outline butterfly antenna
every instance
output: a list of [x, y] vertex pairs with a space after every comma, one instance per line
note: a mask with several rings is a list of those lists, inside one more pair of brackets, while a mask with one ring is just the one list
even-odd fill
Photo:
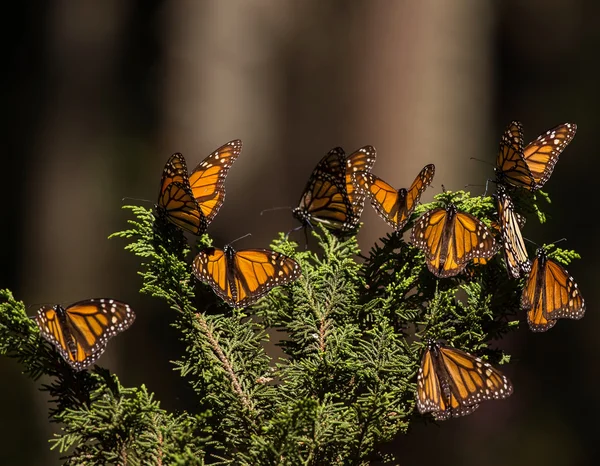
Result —
[[251, 233], [248, 233], [230, 242], [229, 245], [231, 245], [236, 242], [252, 235]]
[[566, 239], [568, 238], [564, 237], [562, 238], [561, 238], [549, 244], [554, 245], [555, 245], [560, 242], [568, 240]]
[[287, 240], [290, 234], [303, 228], [304, 228], [304, 225], [300, 225], [300, 226], [293, 228], [287, 232], [286, 236], [286, 240]]
[[523, 237], [524, 241], [526, 241], [533, 245], [537, 248], [539, 247], [539, 244], [533, 241], [526, 237]]
[[305, 251], [308, 250], [308, 244], [309, 240], [308, 233], [308, 228], [304, 228], [305, 242]]
[[480, 159], [474, 157], [470, 157], [470, 160], [474, 160], [494, 167], [496, 166], [492, 163], [488, 161]]
[[261, 216], [266, 212], [280, 210], [292, 210], [292, 207], [290, 206], [283, 206], [279, 207], [275, 207], [262, 210], [260, 213]]
[[464, 188], [476, 187], [480, 187], [485, 186], [485, 190], [483, 195], [485, 198], [487, 191], [487, 182], [485, 185], [473, 184], [466, 184], [465, 183]]
[[129, 197], [124, 197], [120, 200], [123, 202], [128, 201], [135, 201], [139, 202], [152, 203], [152, 201], [145, 199]]

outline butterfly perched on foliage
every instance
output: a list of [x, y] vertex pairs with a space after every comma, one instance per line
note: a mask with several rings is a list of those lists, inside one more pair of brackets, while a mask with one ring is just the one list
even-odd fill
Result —
[[215, 293], [232, 307], [243, 308], [255, 302], [274, 287], [284, 285], [297, 279], [301, 273], [300, 265], [292, 258], [268, 249], [247, 249], [236, 251], [228, 245], [222, 249], [211, 247], [202, 250], [195, 258], [193, 262], [193, 269], [197, 279], [210, 285]]
[[375, 163], [376, 151], [372, 146], [365, 146], [346, 157], [343, 149], [338, 147], [331, 150], [317, 165], [313, 171], [299, 202], [299, 206], [293, 210], [293, 215], [306, 227], [315, 222], [321, 223], [328, 228], [342, 232], [348, 232], [357, 227], [364, 207], [365, 194], [355, 190], [352, 181], [352, 173], [359, 171], [369, 172]]
[[35, 319], [44, 338], [55, 346], [63, 358], [77, 371], [85, 369], [95, 362], [104, 352], [108, 340], [117, 334], [129, 328], [136, 318], [132, 309], [125, 303], [116, 300], [102, 298], [81, 301], [64, 308], [59, 305], [53, 307], [45, 306], [39, 309]]
[[173, 154], [168, 160], [164, 168], [160, 188], [158, 204], [158, 212], [179, 227], [196, 235], [202, 234], [215, 217], [224, 202], [225, 196], [224, 182], [230, 168], [241, 152], [242, 144], [241, 140], [233, 140], [217, 149], [200, 163], [196, 167], [189, 176], [185, 160], [180, 153]]
[[560, 155], [575, 135], [577, 128], [576, 124], [568, 123], [559, 125], [547, 131], [525, 147], [524, 146], [522, 126], [520, 122], [514, 121], [507, 127], [502, 137], [496, 164], [496, 177], [498, 182], [531, 190], [538, 190], [547, 182], [551, 175]]
[[499, 221], [507, 271], [514, 278], [519, 278], [522, 273], [529, 273], [531, 269], [531, 264], [521, 232], [521, 228], [525, 222], [524, 218], [515, 212], [513, 202], [502, 185], [498, 185], [498, 189], [495, 196], [497, 200]]
[[436, 208], [428, 211], [417, 219], [411, 233], [411, 242], [424, 252], [428, 269], [436, 276], [442, 278], [454, 276], [464, 270], [470, 260], [477, 258], [490, 259], [496, 252], [496, 242], [490, 229], [481, 221], [472, 215], [465, 212], [458, 211], [455, 205], [449, 204], [444, 208]]
[[557, 262], [547, 257], [546, 248], [539, 247], [521, 297], [521, 306], [527, 313], [527, 318], [529, 326], [532, 331], [539, 332], [547, 331], [556, 324], [556, 320], [561, 318], [580, 319], [585, 315], [585, 303], [577, 284], [564, 267]]
[[512, 385], [508, 378], [489, 364], [470, 354], [452, 347], [445, 346], [440, 342], [430, 341], [422, 357], [421, 364], [417, 377], [417, 408], [421, 414], [431, 412], [436, 420], [444, 420], [470, 414], [478, 407], [480, 402], [493, 399], [502, 399], [508, 397], [513, 391]]
[[408, 190], [404, 188], [397, 190], [383, 180], [372, 174], [367, 172], [361, 171], [356, 172], [352, 176], [353, 181], [357, 190], [368, 196], [381, 218], [382, 218], [397, 231], [401, 231], [409, 220], [422, 194], [431, 183], [435, 173], [435, 167], [432, 163], [424, 167], [418, 175]]

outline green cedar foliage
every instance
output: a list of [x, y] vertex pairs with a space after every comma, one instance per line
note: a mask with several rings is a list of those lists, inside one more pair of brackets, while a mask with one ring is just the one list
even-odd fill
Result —
[[[63, 429], [52, 441], [52, 447], [64, 454], [65, 464], [105, 465], [171, 464], [176, 465], [226, 464], [245, 465], [366, 465], [378, 460], [395, 464], [396, 459], [380, 455], [380, 446], [406, 431], [417, 415], [415, 405], [416, 376], [422, 352], [429, 338], [440, 339], [499, 365], [510, 360], [510, 356], [493, 347], [493, 340], [518, 327], [527, 327], [518, 305], [524, 280], [509, 280], [501, 251], [485, 265], [471, 264], [463, 274], [439, 281], [427, 270], [422, 253], [397, 233], [388, 234], [363, 257], [354, 236], [341, 239], [321, 227], [311, 232], [320, 247], [317, 253], [300, 248], [281, 234], [271, 247], [299, 261], [303, 275], [289, 286], [276, 288], [252, 308], [233, 310], [219, 300], [207, 285], [197, 283], [190, 265], [191, 251], [182, 232], [145, 208], [126, 206], [133, 215], [128, 229], [112, 235], [129, 241], [125, 248], [141, 259], [142, 292], [165, 301], [187, 349], [173, 367], [190, 383], [198, 397], [194, 413], [167, 414], [145, 387], [123, 388], [116, 376], [98, 367], [77, 373], [71, 370], [52, 346], [41, 338], [36, 323], [26, 315], [24, 305], [5, 290], [0, 293], [0, 352], [19, 361], [27, 377], [50, 380], [40, 388], [49, 392], [51, 400], [50, 418]], [[490, 224], [495, 220], [495, 201], [490, 197], [471, 197], [465, 192], [443, 192], [432, 204], [419, 206], [412, 220], [427, 210], [450, 202]], [[545, 221], [534, 194], [526, 193], [515, 201], [519, 209]], [[567, 265], [578, 254], [552, 247], [551, 256]], [[284, 357], [267, 354], [265, 342], [277, 338]], [[211, 245], [211, 239], [205, 234], [195, 245], [197, 249]]]

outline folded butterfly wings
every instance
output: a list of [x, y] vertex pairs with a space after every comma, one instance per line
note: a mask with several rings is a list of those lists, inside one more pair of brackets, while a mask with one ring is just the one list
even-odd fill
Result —
[[499, 221], [507, 271], [514, 278], [519, 278], [522, 273], [528, 274], [531, 270], [531, 264], [521, 232], [521, 227], [525, 224], [525, 219], [515, 212], [514, 205], [506, 190], [502, 185], [498, 185], [498, 190], [496, 194]]
[[585, 302], [577, 285], [573, 278], [563, 266], [548, 257], [545, 248], [539, 248], [534, 261], [521, 297], [521, 307], [527, 311], [527, 318], [529, 326], [532, 331], [539, 332], [547, 331], [555, 325], [557, 319], [566, 318], [578, 320], [583, 317], [586, 309]]

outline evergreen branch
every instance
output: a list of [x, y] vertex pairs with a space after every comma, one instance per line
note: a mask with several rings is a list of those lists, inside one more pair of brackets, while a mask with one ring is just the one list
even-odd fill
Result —
[[[263, 410], [270, 402], [271, 387], [257, 382], [261, 376], [269, 371], [269, 360], [262, 345], [266, 335], [257, 325], [240, 314], [227, 315], [222, 312], [232, 313], [228, 307], [220, 302], [208, 286], [202, 285], [194, 289], [195, 278], [185, 258], [190, 252], [181, 231], [141, 207], [124, 207], [131, 210], [137, 219], [128, 221], [133, 228], [112, 235], [133, 240], [126, 248], [143, 259], [141, 275], [143, 279], [141, 292], [165, 300], [179, 316], [173, 324], [182, 334], [182, 338], [187, 344], [185, 356], [174, 364], [181, 375], [190, 378], [190, 383], [201, 399], [200, 406], [211, 414], [210, 423], [214, 424], [212, 441], [217, 451], [230, 451], [243, 450], [247, 442], [239, 432], [251, 433], [258, 430], [257, 420]], [[210, 246], [210, 239], [206, 235], [200, 239], [200, 247]], [[205, 312], [199, 312], [193, 302], [203, 302]], [[222, 457], [221, 462], [229, 462], [232, 458]], [[209, 315], [207, 311], [215, 311], [219, 314]]]
[[[41, 389], [49, 392], [51, 401], [55, 406], [50, 409], [51, 418], [62, 425], [62, 432], [52, 440], [52, 447], [64, 453], [73, 448], [75, 450], [65, 458], [66, 464], [89, 465], [121, 464], [125, 465], [156, 464], [158, 458], [185, 458], [186, 464], [201, 464], [197, 459], [203, 456], [197, 433], [195, 420], [186, 416], [180, 417], [176, 420], [160, 408], [143, 386], [138, 389], [127, 389], [121, 386], [117, 378], [98, 366], [91, 372], [75, 372], [51, 345], [41, 338], [39, 330], [35, 322], [26, 315], [23, 303], [16, 300], [8, 290], [0, 290], [0, 353], [16, 359], [24, 366], [26, 374], [35, 379], [42, 375], [50, 376], [50, 383], [42, 385]], [[161, 453], [155, 449], [157, 431], [165, 438]], [[183, 452], [178, 444], [181, 440], [190, 447]]]
[[245, 408], [250, 411], [253, 411], [253, 407], [250, 400], [247, 395], [243, 390], [236, 374], [233, 369], [232, 365], [225, 355], [218, 342], [209, 328], [205, 319], [200, 314], [196, 314], [196, 318], [201, 329], [208, 339], [209, 342], [218, 358], [221, 362], [226, 372], [231, 380], [232, 385], [235, 392], [240, 398]]
[[[174, 325], [187, 347], [174, 369], [188, 379], [198, 397], [197, 414], [168, 414], [145, 388], [124, 388], [116, 377], [99, 367], [90, 372], [74, 372], [50, 344], [41, 339], [36, 323], [26, 316], [23, 303], [17, 302], [7, 290], [0, 291], [0, 353], [18, 359], [28, 376], [51, 375], [50, 383], [41, 387], [49, 392], [53, 403], [51, 418], [61, 424], [61, 433], [52, 440], [52, 448], [66, 454], [66, 464], [100, 465], [187, 464], [286, 465], [366, 465], [391, 458], [380, 455], [380, 446], [406, 430], [417, 415], [415, 407], [416, 376], [427, 340], [438, 339], [494, 362], [507, 362], [511, 356], [490, 348], [490, 342], [517, 328], [522, 283], [508, 278], [501, 253], [483, 265], [470, 264], [463, 274], [440, 281], [428, 271], [422, 252], [406, 242], [399, 233], [389, 234], [372, 247], [362, 264], [355, 261], [360, 252], [355, 237], [339, 238], [320, 226], [312, 232], [322, 249], [319, 254], [301, 251], [281, 233], [271, 248], [298, 260], [303, 275], [291, 285], [275, 288], [252, 308], [234, 311], [218, 299], [209, 286], [197, 283], [187, 259], [191, 251], [181, 230], [144, 208], [126, 206], [133, 214], [127, 230], [111, 235], [129, 240], [125, 248], [141, 259], [141, 292], [163, 300], [174, 312]], [[416, 207], [415, 218], [426, 210], [450, 203], [492, 225], [496, 218], [494, 199], [460, 191], [437, 194], [433, 203]], [[280, 344], [286, 357], [274, 363], [264, 348], [271, 329], [286, 332]], [[526, 193], [515, 200], [545, 221], [533, 193]], [[546, 249], [555, 260], [568, 264], [578, 254], [549, 245]], [[196, 245], [201, 248], [211, 245], [211, 239], [205, 234]]]

